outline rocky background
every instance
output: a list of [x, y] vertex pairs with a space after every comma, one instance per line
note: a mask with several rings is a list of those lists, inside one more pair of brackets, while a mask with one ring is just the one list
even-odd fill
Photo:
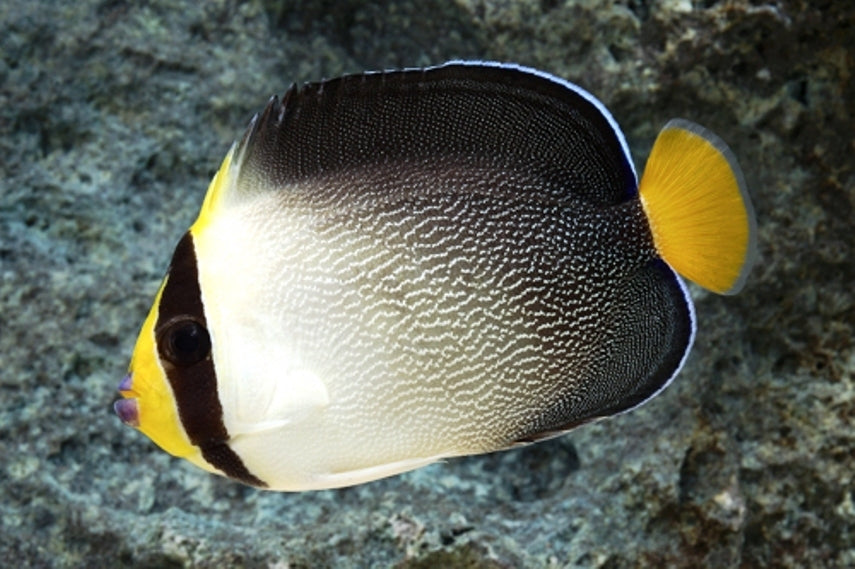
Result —
[[[362, 0], [195, 1], [7, 0], [0, 5], [0, 503], [0, 559], [8, 567], [262, 567], [271, 568], [378, 567], [414, 568], [855, 567], [855, 390], [853, 386], [855, 147], [855, 10], [851, 2], [791, 0], [529, 0]], [[580, 429], [557, 440], [513, 452], [450, 461], [409, 474], [350, 489], [300, 494], [263, 493], [207, 474], [161, 452], [141, 434], [120, 424], [110, 408], [136, 336], [176, 241], [193, 220], [214, 169], [253, 113], [292, 83], [369, 69], [436, 64], [452, 57], [514, 61], [559, 75], [589, 88], [614, 111], [641, 166], [657, 131], [670, 116], [683, 116], [704, 124], [728, 141], [744, 167], [759, 220], [760, 259], [746, 289], [738, 297], [718, 298], [695, 289], [700, 327], [696, 348], [681, 376], [664, 394], [638, 411]]]

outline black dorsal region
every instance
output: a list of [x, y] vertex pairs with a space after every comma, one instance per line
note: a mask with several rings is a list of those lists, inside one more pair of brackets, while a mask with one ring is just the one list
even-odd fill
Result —
[[347, 176], [359, 171], [383, 177], [377, 170], [394, 169], [405, 162], [409, 173], [423, 165], [435, 169], [463, 167], [523, 175], [532, 182], [517, 189], [532, 194], [530, 198], [556, 204], [581, 199], [599, 205], [612, 205], [636, 196], [637, 181], [623, 138], [609, 112], [586, 91], [555, 77], [516, 66], [476, 63], [453, 63], [431, 68], [349, 75], [337, 79], [292, 87], [281, 100], [273, 98], [263, 113], [256, 117], [236, 150], [234, 162], [241, 170], [235, 192], [281, 189], [300, 191], [302, 182]]

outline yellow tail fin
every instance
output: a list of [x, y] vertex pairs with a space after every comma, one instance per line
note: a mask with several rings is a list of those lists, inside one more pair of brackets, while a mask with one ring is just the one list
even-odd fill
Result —
[[701, 286], [719, 294], [735, 294], [743, 286], [756, 254], [756, 224], [753, 210], [739, 165], [727, 145], [715, 135], [696, 124], [680, 119], [673, 119], [665, 125], [655, 141], [639, 186], [640, 198], [649, 221], [655, 244], [660, 256], [677, 272]]

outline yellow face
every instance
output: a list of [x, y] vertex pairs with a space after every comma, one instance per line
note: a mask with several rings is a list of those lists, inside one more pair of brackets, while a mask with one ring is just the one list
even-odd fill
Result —
[[227, 471], [211, 462], [219, 460], [231, 465], [241, 463], [226, 447], [230, 438], [222, 421], [222, 410], [218, 396], [211, 341], [206, 325], [205, 311], [201, 296], [194, 236], [210, 220], [222, 185], [227, 178], [232, 151], [230, 151], [210, 187], [198, 219], [177, 245], [169, 269], [140, 332], [132, 357], [128, 374], [118, 387], [123, 399], [116, 402], [114, 408], [123, 422], [140, 430], [163, 449], [173, 455], [184, 458], [210, 472], [219, 472], [259, 486], [259, 481], [239, 469]]
[[190, 459], [194, 455], [198, 455], [198, 448], [192, 445], [180, 421], [173, 392], [168, 381], [158, 353], [155, 334], [155, 328], [161, 296], [166, 283], [164, 279], [148, 316], [142, 326], [131, 360], [128, 376], [120, 387], [120, 392], [124, 399], [116, 403], [116, 411], [125, 423], [137, 428], [163, 449], [173, 455]]

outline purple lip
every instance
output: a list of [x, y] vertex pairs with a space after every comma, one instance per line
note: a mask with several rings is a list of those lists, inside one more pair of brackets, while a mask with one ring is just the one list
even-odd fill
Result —
[[118, 391], [130, 391], [132, 387], [132, 376], [129, 372], [122, 380], [118, 386]]
[[135, 428], [139, 426], [139, 411], [136, 399], [130, 398], [132, 399], [123, 399], [117, 400], [114, 404], [114, 409], [116, 413], [122, 421], [124, 423]]

